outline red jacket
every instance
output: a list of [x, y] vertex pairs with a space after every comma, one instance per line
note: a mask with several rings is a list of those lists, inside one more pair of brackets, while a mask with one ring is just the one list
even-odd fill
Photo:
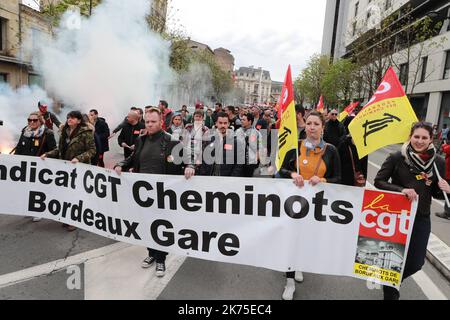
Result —
[[450, 144], [444, 144], [442, 147], [442, 149], [446, 156], [446, 179], [449, 180], [450, 178]]

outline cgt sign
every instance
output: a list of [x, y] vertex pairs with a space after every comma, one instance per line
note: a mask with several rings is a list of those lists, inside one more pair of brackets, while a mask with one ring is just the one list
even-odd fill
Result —
[[392, 194], [388, 194], [376, 191], [366, 190], [364, 196], [360, 230], [360, 236], [372, 238], [376, 238], [388, 241], [402, 243], [406, 243], [408, 233], [409, 229], [412, 225], [411, 216], [411, 204], [407, 198], [399, 198]]

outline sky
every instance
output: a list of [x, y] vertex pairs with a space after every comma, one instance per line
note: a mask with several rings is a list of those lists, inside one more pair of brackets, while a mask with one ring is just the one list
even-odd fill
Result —
[[307, 1], [303, 0], [201, 0], [172, 0], [168, 15], [169, 19], [169, 24], [182, 27], [191, 39], [209, 45], [213, 50], [220, 47], [230, 50], [235, 58], [235, 68], [252, 66], [270, 71], [272, 80], [283, 82], [287, 68], [290, 63], [294, 79], [305, 66], [310, 56], [321, 51], [321, 46], [325, 15], [326, 0]]

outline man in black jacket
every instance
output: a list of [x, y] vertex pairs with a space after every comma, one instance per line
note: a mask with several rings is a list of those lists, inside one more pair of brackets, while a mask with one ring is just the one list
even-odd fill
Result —
[[[182, 166], [174, 164], [174, 159], [172, 155], [172, 150], [181, 142], [173, 140], [171, 136], [162, 130], [162, 116], [160, 111], [156, 108], [152, 108], [145, 114], [146, 124], [146, 135], [141, 136], [137, 139], [134, 151], [130, 157], [116, 165], [114, 169], [119, 175], [124, 170], [131, 170], [132, 172], [144, 174], [155, 174], [178, 175], [182, 175]], [[142, 263], [142, 268], [148, 268], [156, 262], [156, 275], [159, 277], [164, 277], [166, 268], [164, 264], [168, 253], [148, 248], [149, 255]]]
[[333, 145], [337, 148], [342, 140], [345, 138], [346, 134], [345, 128], [343, 124], [339, 122], [337, 118], [338, 114], [338, 110], [334, 109], [330, 112], [330, 117], [325, 126], [324, 131], [324, 141]]
[[[206, 176], [228, 176], [241, 177], [243, 173], [243, 165], [245, 162], [245, 146], [239, 147], [238, 143], [233, 131], [229, 129], [229, 118], [227, 114], [223, 112], [217, 113], [216, 131], [212, 136], [210, 143], [205, 148], [203, 155], [203, 162], [199, 170], [199, 175]], [[185, 175], [187, 179], [195, 174], [195, 170], [193, 171], [187, 171]]]
[[105, 167], [104, 160], [104, 153], [109, 151], [109, 142], [108, 138], [110, 134], [110, 129], [104, 118], [99, 118], [97, 109], [91, 109], [89, 115], [93, 121], [95, 128], [95, 133], [99, 138], [100, 144], [98, 152], [98, 166]]
[[134, 111], [130, 111], [127, 117], [127, 122], [123, 128], [118, 138], [118, 142], [121, 147], [124, 148], [124, 155], [125, 159], [130, 157], [135, 148], [135, 144], [137, 139], [140, 135], [141, 131], [145, 129], [145, 127], [139, 120], [140, 117], [138, 113]]

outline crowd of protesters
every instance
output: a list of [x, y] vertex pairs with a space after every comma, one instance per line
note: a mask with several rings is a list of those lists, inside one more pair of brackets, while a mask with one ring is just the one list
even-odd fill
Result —
[[[293, 150], [287, 154], [280, 170], [276, 170], [274, 163], [278, 141], [277, 129], [280, 124], [276, 107], [244, 106], [224, 106], [220, 103], [214, 104], [214, 110], [198, 102], [192, 115], [184, 104], [178, 112], [171, 109], [166, 101], [161, 100], [157, 107], [132, 108], [124, 120], [110, 133], [108, 125], [95, 108], [85, 115], [78, 111], [70, 112], [64, 125], [48, 111], [46, 105], [39, 104], [39, 111], [31, 113], [15, 150], [15, 154], [62, 159], [74, 163], [81, 162], [104, 167], [104, 155], [109, 149], [109, 141], [118, 133], [117, 143], [124, 149], [124, 159], [113, 167], [119, 175], [124, 171], [145, 174], [185, 175], [186, 179], [196, 176], [257, 177], [291, 179], [297, 188], [302, 188], [307, 183], [314, 185], [329, 183], [362, 187], [366, 184], [368, 158], [359, 159], [358, 151], [348, 130], [348, 125], [355, 114], [351, 114], [341, 123], [337, 118], [338, 112], [335, 108], [326, 114], [306, 109], [300, 105], [295, 106], [298, 134], [298, 150]], [[414, 224], [409, 253], [406, 262], [405, 279], [421, 269], [425, 261], [426, 247], [430, 233], [430, 209], [432, 197], [441, 198], [444, 192], [450, 193], [450, 185], [444, 180], [439, 180], [437, 174], [432, 171], [436, 163], [442, 177], [450, 178], [450, 173], [445, 174], [445, 163], [438, 155], [433, 143], [433, 127], [425, 123], [417, 123], [412, 129], [410, 139], [400, 151], [390, 155], [375, 178], [375, 186], [381, 189], [400, 192], [412, 200], [419, 198], [417, 218]], [[164, 276], [167, 253], [148, 248], [148, 255], [141, 264], [144, 269], [156, 263], [156, 276]], [[286, 285], [282, 294], [283, 300], [292, 300], [295, 292], [295, 281], [303, 282], [303, 275], [300, 269], [286, 274]], [[399, 299], [399, 290], [384, 287], [384, 299]], [[181, 146], [183, 161], [177, 166], [172, 151], [176, 146]], [[52, 131], [54, 124], [61, 133], [58, 145]], [[447, 207], [445, 212], [439, 214], [444, 218], [450, 218]], [[444, 145], [445, 152], [450, 155], [450, 147]], [[64, 225], [70, 232], [76, 227]], [[211, 155], [210, 160], [203, 159], [205, 154]]]

